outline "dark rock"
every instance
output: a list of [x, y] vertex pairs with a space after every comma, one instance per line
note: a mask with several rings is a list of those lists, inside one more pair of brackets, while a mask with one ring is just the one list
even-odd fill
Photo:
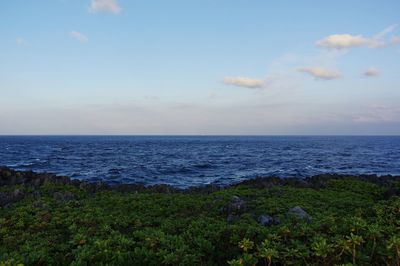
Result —
[[34, 187], [40, 187], [44, 182], [42, 178], [37, 178], [33, 180], [31, 181], [33, 182], [31, 182]]
[[232, 200], [229, 203], [222, 207], [222, 211], [223, 213], [228, 215], [232, 214], [239, 215], [247, 211], [247, 206], [246, 202], [242, 199], [236, 196], [234, 196]]
[[49, 177], [53, 183], [61, 185], [66, 185], [71, 184], [71, 181], [69, 177], [61, 176], [57, 176], [53, 175]]
[[26, 194], [19, 189], [16, 189], [12, 192], [0, 192], [0, 206], [6, 206], [10, 204], [18, 201], [22, 199], [25, 195]]
[[79, 188], [85, 190], [90, 193], [95, 193], [102, 190], [108, 189], [109, 187], [108, 185], [102, 182], [96, 182], [92, 183], [90, 182], [86, 182], [82, 181], [79, 186]]
[[53, 195], [53, 197], [56, 201], [61, 202], [65, 202], [73, 200], [76, 198], [75, 194], [72, 193], [72, 192], [66, 191], [68, 192], [55, 192]]
[[283, 179], [278, 177], [260, 177], [253, 179], [245, 180], [237, 184], [232, 185], [234, 186], [243, 185], [247, 185], [256, 188], [270, 188], [274, 186], [279, 185], [281, 184]]
[[276, 217], [272, 217], [268, 215], [260, 215], [257, 220], [258, 220], [259, 224], [266, 227], [274, 225], [279, 225], [281, 223], [280, 219]]
[[215, 184], [208, 184], [208, 185], [196, 187], [190, 187], [188, 188], [184, 191], [183, 192], [190, 194], [210, 194], [217, 191], [221, 190], [221, 187]]
[[311, 223], [312, 219], [311, 216], [306, 213], [301, 207], [297, 206], [288, 210], [287, 215], [288, 217], [293, 216], [299, 219], [306, 221], [307, 223]]
[[6, 179], [12, 176], [12, 173], [10, 169], [6, 168], [1, 168], [0, 171], [0, 178], [2, 179]]
[[176, 192], [176, 189], [173, 187], [169, 185], [163, 184], [158, 184], [160, 185], [156, 185], [149, 187], [150, 190], [157, 193], [164, 193], [168, 194], [171, 193]]
[[[197, 187], [193, 187], [186, 189], [180, 189], [167, 185], [144, 186], [139, 184], [128, 184], [108, 185], [102, 182], [96, 183], [78, 180], [63, 176], [57, 176], [51, 173], [36, 173], [32, 171], [15, 171], [6, 167], [0, 167], [0, 186], [22, 185], [37, 188], [41, 186], [45, 183], [49, 183], [63, 185], [71, 185], [85, 190], [91, 193], [104, 190], [111, 190], [125, 192], [140, 192], [144, 191], [162, 193], [174, 193], [179, 192], [193, 194], [197, 193], [202, 194], [208, 194], [222, 189], [215, 184]], [[399, 188], [393, 188], [393, 184], [400, 181], [400, 176], [394, 176], [388, 175], [384, 176], [370, 175], [362, 175], [356, 176], [337, 174], [323, 174], [304, 178], [290, 177], [286, 178], [276, 177], [260, 177], [255, 179], [247, 180], [231, 185], [227, 187], [234, 187], [243, 185], [247, 185], [252, 187], [268, 189], [277, 186], [307, 187], [317, 189], [326, 187], [330, 180], [349, 179], [355, 179], [369, 182], [386, 187], [388, 190], [381, 197], [388, 199], [394, 196], [400, 196]], [[236, 212], [241, 213], [245, 212], [246, 203], [241, 204], [239, 199], [238, 203], [232, 201], [230, 205], [224, 206], [224, 210], [227, 214]], [[3, 193], [1, 197], [4, 198], [10, 197]], [[3, 200], [6, 202], [9, 200]]]
[[282, 179], [287, 182], [285, 185], [289, 185], [295, 187], [304, 188], [308, 188], [312, 187], [312, 184], [311, 184], [307, 181], [303, 179], [297, 178], [289, 178], [285, 179]]
[[12, 192], [12, 196], [15, 198], [21, 198], [25, 195], [24, 194], [20, 189], [16, 189]]
[[56, 179], [54, 175], [48, 174], [49, 175], [42, 174], [37, 178], [41, 179], [42, 184], [49, 183], [56, 183]]
[[118, 185], [113, 185], [111, 188], [116, 191], [125, 193], [134, 192], [138, 192], [145, 191], [146, 189], [146, 187], [144, 185], [140, 184], [116, 184]]
[[258, 220], [259, 224], [263, 226], [269, 226], [273, 225], [273, 217], [272, 217], [268, 215], [262, 215], [260, 216], [259, 216], [257, 220]]
[[74, 187], [79, 187], [79, 186], [81, 182], [82, 181], [76, 180], [78, 179], [74, 179], [72, 180], [71, 181], [71, 185], [76, 186]]
[[13, 171], [13, 170], [6, 168], [1, 168], [0, 171], [0, 185], [15, 185], [22, 184], [24, 183], [24, 179], [21, 173]]

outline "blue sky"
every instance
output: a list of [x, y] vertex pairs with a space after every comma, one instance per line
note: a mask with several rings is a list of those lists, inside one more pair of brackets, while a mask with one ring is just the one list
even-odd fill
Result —
[[0, 4], [0, 134], [294, 134], [400, 134], [400, 24], [400, 1], [358, 1], [354, 0], [322, 1], [235, 1], [229, 0], [173, 1], [81, 0], [3, 0]]

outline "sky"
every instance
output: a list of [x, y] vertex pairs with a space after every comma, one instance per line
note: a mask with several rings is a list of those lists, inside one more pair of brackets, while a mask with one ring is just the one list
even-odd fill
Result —
[[293, 0], [266, 1], [262, 0], [140, 1], [120, 0], [1, 0], [0, 5], [0, 134], [53, 135], [84, 134], [115, 135], [176, 135], [400, 135], [400, 0], [337, 0], [333, 1]]

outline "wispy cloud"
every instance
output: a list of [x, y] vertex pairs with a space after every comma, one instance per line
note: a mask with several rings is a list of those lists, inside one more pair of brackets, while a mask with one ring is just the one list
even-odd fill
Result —
[[304, 68], [299, 68], [298, 71], [301, 72], [306, 73], [312, 76], [317, 79], [329, 80], [336, 79], [340, 77], [340, 72], [336, 70], [319, 67], [302, 67]]
[[375, 35], [370, 39], [369, 40], [368, 47], [371, 48], [382, 48], [386, 47], [391, 44], [393, 44], [389, 41], [386, 41], [385, 38], [388, 34], [392, 33], [397, 27], [399, 25], [395, 24], [394, 24], [389, 26], [377, 34]]
[[387, 35], [393, 32], [398, 26], [397, 24], [392, 24], [394, 25], [391, 25], [386, 28], [377, 34], [372, 38], [376, 39], [382, 39]]
[[213, 99], [217, 98], [218, 95], [216, 93], [212, 92], [208, 94], [207, 99]]
[[160, 100], [160, 97], [153, 95], [148, 95], [144, 96], [144, 99], [147, 100], [152, 100], [150, 101], [156, 100]]
[[400, 36], [393, 36], [391, 42], [392, 44], [397, 45], [395, 44], [400, 44]]
[[400, 121], [400, 110], [398, 107], [379, 104], [372, 104], [367, 107], [368, 109], [362, 113], [359, 114], [353, 117], [353, 122], [360, 123], [374, 123], [391, 122], [395, 122]]
[[71, 31], [70, 34], [70, 36], [76, 39], [82, 43], [85, 43], [89, 41], [88, 37], [81, 33], [76, 31]]
[[26, 45], [27, 43], [27, 41], [21, 37], [17, 37], [19, 38], [16, 38], [16, 44], [19, 45]]
[[115, 14], [119, 14], [121, 12], [122, 8], [121, 8], [116, 0], [91, 0], [91, 3], [89, 8], [89, 12], [93, 13], [102, 12], [110, 12]]
[[379, 75], [379, 71], [378, 69], [374, 67], [372, 67], [368, 68], [366, 71], [365, 69], [364, 76], [370, 77], [374, 77]]
[[263, 80], [246, 77], [236, 76], [238, 77], [225, 77], [223, 80], [224, 83], [229, 85], [238, 86], [236, 87], [255, 88], [262, 88], [264, 84], [264, 82]]

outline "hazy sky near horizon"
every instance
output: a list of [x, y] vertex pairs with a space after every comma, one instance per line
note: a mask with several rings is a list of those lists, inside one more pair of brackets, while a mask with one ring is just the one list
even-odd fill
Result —
[[400, 134], [400, 1], [396, 0], [277, 1], [219, 0], [183, 1], [81, 0], [2, 0], [0, 7], [0, 134], [295, 134]]

